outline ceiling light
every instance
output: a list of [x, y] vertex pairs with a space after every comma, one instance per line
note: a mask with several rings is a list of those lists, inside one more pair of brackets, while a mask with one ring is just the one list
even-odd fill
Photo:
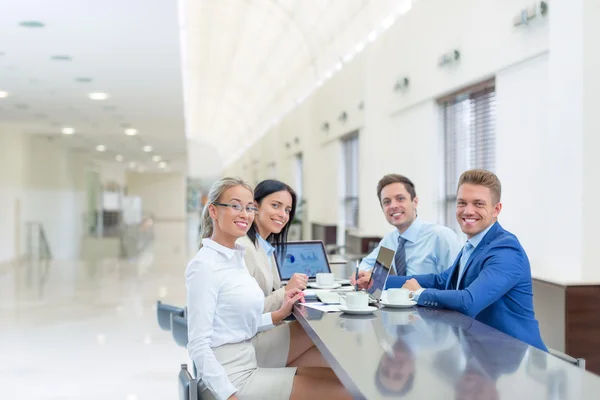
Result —
[[110, 96], [106, 93], [100, 92], [95, 92], [93, 93], [89, 93], [88, 96], [90, 99], [95, 100], [104, 100], [108, 98]]
[[50, 60], [59, 61], [71, 61], [72, 59], [72, 57], [67, 55], [54, 55], [50, 57], [52, 59]]
[[159, 168], [163, 169], [167, 167], [167, 163], [163, 161], [162, 161], [158, 164], [159, 166]]
[[127, 128], [129, 129], [125, 129], [124, 133], [129, 136], [134, 136], [138, 134], [138, 133], [137, 129], [131, 128]]
[[5, 98], [9, 96], [10, 94], [9, 92], [5, 91], [0, 91], [0, 98]]
[[161, 160], [161, 156], [157, 155], [155, 155], [152, 157], [152, 161], [156, 162], [160, 162]]
[[62, 128], [62, 133], [66, 135], [71, 135], [75, 133], [75, 129], [70, 127], [66, 127]]
[[363, 42], [358, 42], [355, 47], [355, 51], [356, 53], [360, 53], [365, 47], [365, 43]]
[[132, 161], [132, 162], [129, 163], [129, 167], [133, 169], [134, 168], [136, 167], [136, 163]]
[[23, 21], [19, 23], [20, 26], [30, 28], [41, 28], [45, 26], [45, 24], [39, 21]]
[[117, 160], [115, 161], [122, 162], [124, 159], [125, 158], [121, 155], [117, 155], [115, 159]]
[[104, 145], [97, 145], [96, 148], [96, 150], [100, 152], [104, 152], [106, 150], [106, 146]]
[[153, 151], [153, 147], [149, 145], [147, 145], [143, 147], [143, 151], [146, 152], [151, 152]]
[[77, 77], [75, 80], [75, 81], [83, 83], [88, 83], [93, 81], [93, 79], [88, 77]]
[[369, 42], [373, 42], [377, 37], [378, 36], [378, 32], [375, 30], [374, 30], [368, 35], [367, 39]]

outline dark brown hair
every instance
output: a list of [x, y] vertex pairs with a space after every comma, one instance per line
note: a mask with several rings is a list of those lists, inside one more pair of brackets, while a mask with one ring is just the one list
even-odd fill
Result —
[[377, 185], [377, 194], [380, 204], [381, 202], [381, 193], [384, 187], [394, 183], [402, 183], [407, 191], [411, 197], [411, 202], [416, 196], [415, 186], [412, 181], [408, 178], [402, 175], [396, 174], [388, 174], [380, 179]]

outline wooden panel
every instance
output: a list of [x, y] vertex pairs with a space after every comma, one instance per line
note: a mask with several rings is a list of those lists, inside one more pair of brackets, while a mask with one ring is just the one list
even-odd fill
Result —
[[596, 374], [600, 374], [600, 286], [568, 286], [566, 291], [567, 295], [566, 304], [566, 353], [574, 357], [581, 357], [586, 359], [586, 369]]

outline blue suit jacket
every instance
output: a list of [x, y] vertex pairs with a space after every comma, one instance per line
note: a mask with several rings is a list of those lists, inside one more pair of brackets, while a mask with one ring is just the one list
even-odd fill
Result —
[[441, 274], [418, 275], [411, 277], [389, 276], [386, 288], [402, 287], [407, 279], [415, 278], [422, 287], [427, 289], [419, 296], [418, 305], [434, 308], [444, 308], [458, 311], [483, 323], [542, 350], [548, 351], [540, 336], [539, 326], [534, 314], [531, 272], [527, 256], [515, 235], [505, 230], [496, 222], [474, 250], [468, 261], [460, 285], [456, 284], [459, 269], [460, 253], [451, 267]]

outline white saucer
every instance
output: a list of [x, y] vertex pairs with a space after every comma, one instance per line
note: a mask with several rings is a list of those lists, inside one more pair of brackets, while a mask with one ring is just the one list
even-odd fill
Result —
[[342, 285], [338, 283], [334, 283], [333, 285], [322, 286], [317, 284], [318, 283], [311, 282], [307, 284], [309, 285], [308, 286], [315, 289], [336, 289], [341, 287]]
[[341, 305], [338, 309], [344, 313], [358, 315], [365, 315], [373, 313], [373, 312], [378, 310], [378, 308], [377, 307], [369, 306], [365, 309], [349, 309]]
[[382, 301], [381, 302], [382, 305], [386, 307], [395, 308], [409, 308], [414, 306], [418, 303], [417, 302], [413, 300], [406, 303], [389, 303]]

